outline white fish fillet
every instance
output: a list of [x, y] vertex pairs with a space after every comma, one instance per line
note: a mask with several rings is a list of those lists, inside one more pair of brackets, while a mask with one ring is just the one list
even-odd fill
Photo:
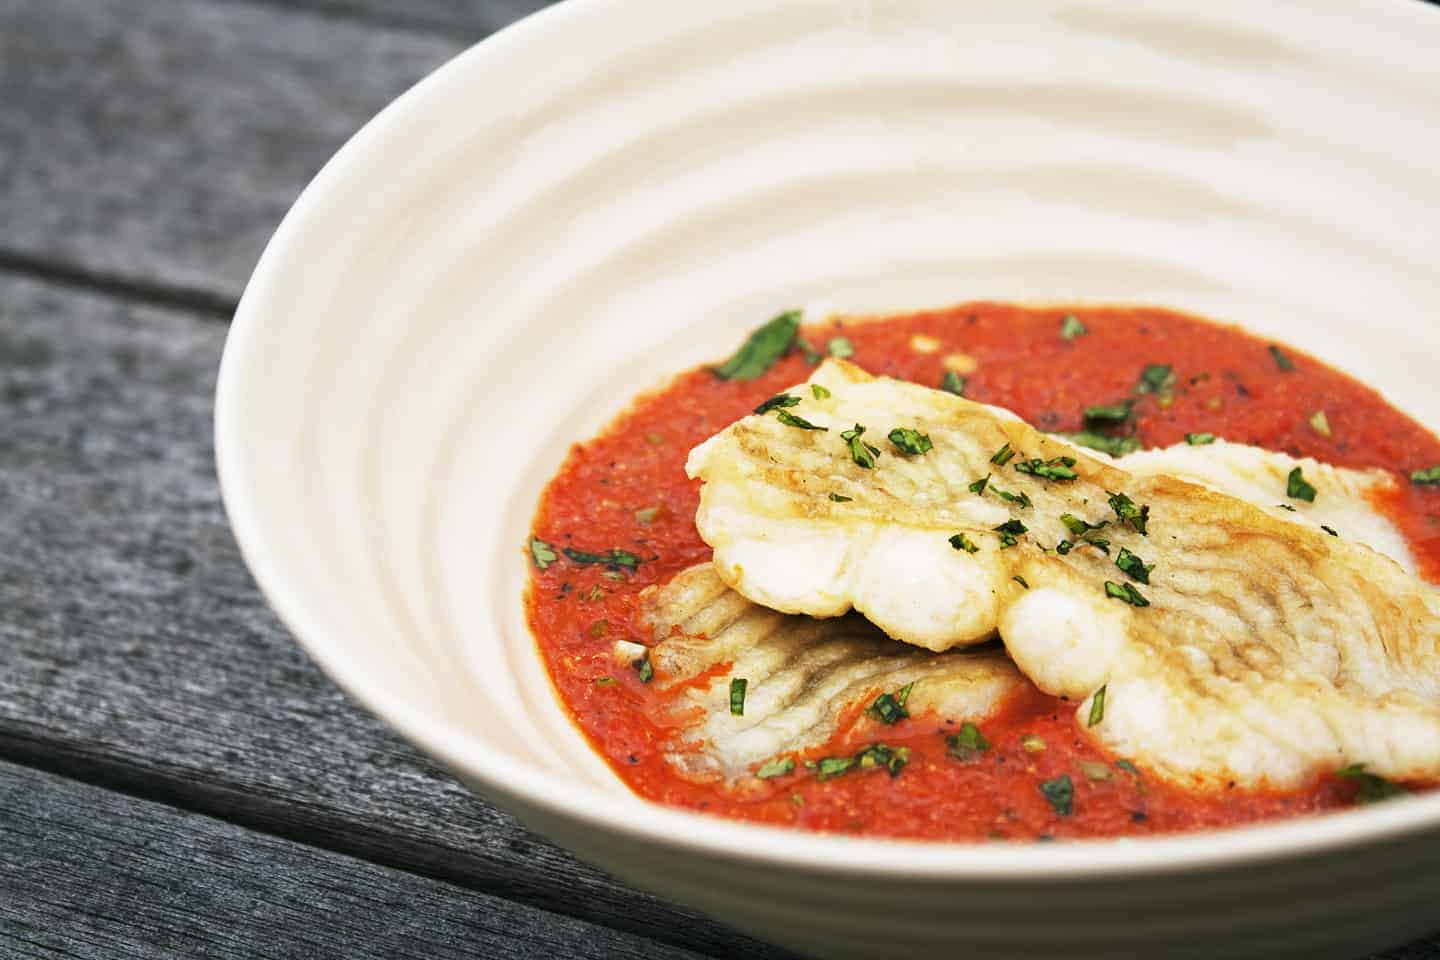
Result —
[[[980, 720], [992, 713], [1012, 692], [1029, 686], [1000, 649], [934, 655], [897, 643], [858, 616], [825, 620], [783, 615], [751, 603], [724, 585], [708, 563], [681, 572], [668, 583], [642, 593], [640, 621], [657, 642], [649, 651], [657, 688], [685, 687], [679, 707], [682, 732], [668, 758], [694, 777], [734, 780], [750, 773], [757, 763], [823, 745], [836, 730], [840, 719], [857, 706], [913, 683], [905, 707], [913, 717], [932, 713], [937, 719]], [[729, 678], [742, 676], [747, 682], [743, 716], [730, 714]], [[690, 684], [695, 678], [728, 663], [730, 669], [706, 683]], [[616, 655], [628, 660], [637, 653], [627, 644]], [[884, 728], [877, 720], [861, 719], [876, 726], [879, 739]]]
[[[1047, 693], [1081, 701], [1080, 716], [1088, 718], [1093, 693], [1107, 688], [1104, 718], [1086, 731], [1109, 748], [1175, 779], [1292, 786], [1319, 772], [1361, 762], [1372, 772], [1398, 779], [1440, 778], [1440, 596], [1393, 561], [1351, 539], [1321, 532], [1313, 518], [1344, 490], [1362, 491], [1382, 478], [1300, 462], [1319, 492], [1313, 509], [1299, 501], [1296, 514], [1258, 506], [1152, 469], [1190, 456], [1159, 452], [1132, 474], [1127, 461], [1098, 458], [1037, 432], [1007, 412], [922, 387], [870, 376], [852, 365], [830, 360], [811, 378], [830, 393], [817, 400], [808, 385], [789, 391], [802, 401], [786, 410], [829, 431], [797, 430], [771, 415], [747, 417], [691, 451], [688, 472], [705, 480], [696, 521], [722, 579], [758, 604], [827, 618], [858, 609], [892, 636], [936, 651], [983, 641], [999, 630], [1019, 669]], [[1267, 490], [1265, 476], [1284, 478], [1251, 454], [1221, 449], [1239, 468], [1202, 477], [1215, 487], [1252, 482], [1275, 504], [1289, 502], [1283, 482]], [[1055, 549], [1060, 540], [1082, 541], [1060, 520], [1063, 513], [1106, 527], [1089, 537], [1107, 539], [1109, 551], [1081, 544], [1062, 556]], [[880, 454], [870, 470], [856, 464], [839, 433], [859, 422]], [[1120, 522], [1108, 499], [1113, 491], [1150, 508], [1147, 536]], [[884, 438], [896, 426], [927, 433], [935, 448], [919, 456], [904, 456]], [[1016, 471], [1017, 464], [1073, 456], [1074, 480], [1045, 479]], [[1133, 581], [1114, 564], [1122, 546], [1154, 567], [1147, 584]], [[1028, 531], [1005, 550], [994, 527], [1009, 520], [1023, 521]], [[1149, 602], [1141, 608], [1106, 595], [1106, 581]], [[948, 538], [961, 532], [980, 549], [974, 554], [952, 548]], [[1006, 443], [1016, 456], [1002, 467], [990, 459]], [[1028, 508], [998, 498], [997, 489], [1030, 498]], [[971, 481], [992, 474], [984, 495], [970, 492]]]

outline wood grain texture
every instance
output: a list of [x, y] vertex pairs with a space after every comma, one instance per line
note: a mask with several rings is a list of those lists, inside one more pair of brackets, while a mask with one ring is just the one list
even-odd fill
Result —
[[530, 13], [549, 5], [555, 0], [408, 0], [404, 3], [396, 3], [391, 0], [222, 0], [253, 5], [275, 5], [293, 9], [297, 8], [354, 22], [361, 22], [378, 27], [432, 32], [451, 37], [474, 40], [489, 34]]
[[4, 812], [0, 846], [0, 939], [5, 957], [186, 958], [385, 958], [391, 960], [554, 957], [637, 960], [699, 960], [697, 954], [415, 875], [248, 831], [230, 824], [0, 762], [0, 807]]
[[414, 82], [468, 45], [469, 40], [391, 29], [276, 6], [167, 0], [0, 0], [0, 204], [5, 224], [0, 259], [61, 262], [102, 277], [179, 288], [234, 301], [265, 243], [302, 187], [356, 129]]
[[634, 892], [530, 833], [468, 792], [346, 699], [306, 658], [269, 612], [238, 557], [222, 512], [212, 466], [211, 396], [225, 328], [181, 312], [140, 306], [0, 275], [0, 582], [0, 756], [201, 811], [274, 833], [717, 955], [785, 956], [682, 909]]

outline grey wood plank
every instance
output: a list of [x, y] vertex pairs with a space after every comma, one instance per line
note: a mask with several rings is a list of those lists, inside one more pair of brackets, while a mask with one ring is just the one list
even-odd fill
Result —
[[719, 955], [786, 956], [682, 909], [639, 894], [518, 827], [514, 821], [473, 796], [347, 700], [306, 658], [265, 607], [240, 559], [223, 517], [212, 466], [211, 395], [225, 328], [177, 310], [137, 305], [0, 274], [0, 650], [0, 757], [100, 782], [288, 837], [434, 876], [666, 942]]
[[478, 39], [550, 4], [554, 0], [413, 0], [400, 4], [385, 0], [222, 0], [229, 2], [302, 8], [318, 14], [335, 16], [378, 26], [427, 31], [462, 38]]
[[250, 831], [217, 820], [0, 762], [0, 939], [6, 957], [163, 958], [386, 958], [390, 960], [559, 957], [698, 960], [698, 954], [430, 879]]
[[0, 262], [58, 261], [103, 278], [188, 290], [229, 301], [236, 300], [264, 244], [302, 187], [351, 133], [421, 77], [468, 45], [469, 40], [393, 29], [272, 5], [161, 0], [0, 0], [0, 221]]

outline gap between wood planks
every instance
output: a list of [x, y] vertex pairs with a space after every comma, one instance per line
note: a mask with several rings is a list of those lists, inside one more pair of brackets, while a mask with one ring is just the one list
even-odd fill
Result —
[[81, 265], [0, 249], [0, 271], [41, 281], [59, 287], [107, 296], [149, 306], [183, 310], [228, 323], [238, 306], [238, 301], [209, 291], [148, 282], [94, 271]]

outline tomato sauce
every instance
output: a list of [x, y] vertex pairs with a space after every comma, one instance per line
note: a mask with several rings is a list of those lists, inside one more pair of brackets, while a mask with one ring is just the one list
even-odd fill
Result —
[[[807, 378], [813, 365], [794, 349], [755, 380], [725, 382], [704, 368], [683, 373], [655, 392], [640, 397], [596, 438], [576, 445], [541, 497], [533, 535], [555, 547], [598, 553], [619, 549], [639, 559], [635, 568], [575, 563], [563, 555], [533, 572], [527, 604], [529, 622], [559, 696], [595, 748], [637, 794], [657, 802], [734, 818], [822, 831], [940, 840], [1037, 840], [1175, 832], [1232, 825], [1348, 806], [1356, 802], [1356, 782], [1328, 775], [1292, 793], [1230, 789], [1200, 792], [1167, 783], [1093, 745], [1081, 735], [1072, 705], [1031, 690], [979, 725], [991, 747], [965, 760], [950, 756], [945, 743], [960, 724], [920, 715], [886, 727], [855, 710], [829, 744], [809, 757], [850, 755], [876, 742], [910, 751], [908, 764], [895, 777], [878, 767], [822, 779], [802, 764], [791, 773], [737, 788], [686, 779], [663, 756], [677, 733], [661, 692], [611, 655], [616, 639], [647, 640], [632, 624], [638, 593], [711, 556], [693, 524], [700, 486], [683, 473], [687, 451], [774, 394]], [[1273, 345], [1239, 329], [1158, 308], [1030, 308], [992, 303], [976, 303], [879, 319], [838, 319], [802, 328], [801, 336], [823, 352], [835, 337], [849, 342], [855, 362], [870, 372], [938, 387], [947, 369], [965, 376], [965, 397], [1011, 409], [1043, 431], [1079, 432], [1084, 407], [1135, 397], [1134, 431], [1145, 447], [1169, 446], [1196, 432], [1349, 467], [1379, 467], [1397, 473], [1398, 491], [1381, 506], [1405, 533], [1424, 577], [1440, 582], [1440, 487], [1413, 485], [1408, 474], [1440, 464], [1440, 440], [1362, 384], [1289, 347]], [[1173, 387], [1138, 396], [1134, 390], [1144, 368], [1159, 363], [1173, 367]], [[1060, 335], [1066, 314], [1079, 318], [1084, 334]]]

